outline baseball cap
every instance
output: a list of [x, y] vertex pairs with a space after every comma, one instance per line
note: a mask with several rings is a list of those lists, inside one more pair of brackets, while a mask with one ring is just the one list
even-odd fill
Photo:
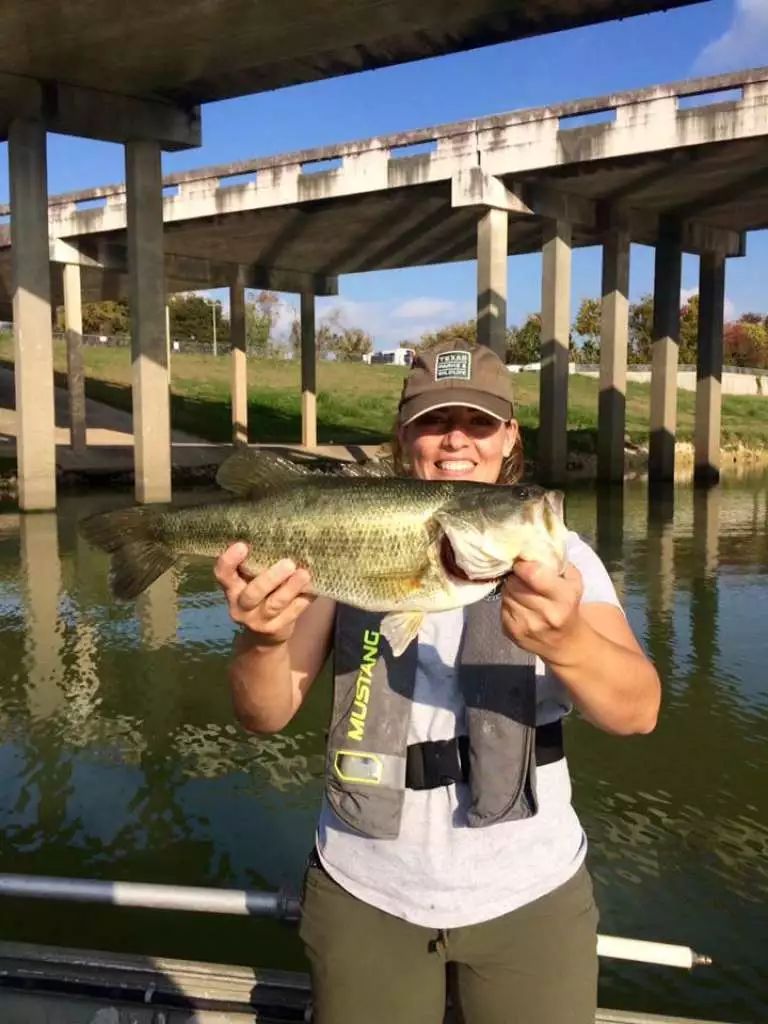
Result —
[[487, 345], [472, 346], [464, 342], [444, 342], [433, 348], [416, 354], [404, 384], [398, 409], [398, 421], [403, 427], [418, 417], [436, 408], [459, 405], [478, 409], [502, 421], [510, 420], [513, 415], [512, 392], [510, 375], [502, 361]]

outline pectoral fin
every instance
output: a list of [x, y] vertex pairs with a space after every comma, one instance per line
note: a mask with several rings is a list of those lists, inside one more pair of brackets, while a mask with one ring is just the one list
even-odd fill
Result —
[[397, 657], [403, 654], [406, 649], [417, 636], [425, 614], [418, 612], [393, 612], [386, 615], [381, 622], [380, 631], [389, 643], [393, 654]]

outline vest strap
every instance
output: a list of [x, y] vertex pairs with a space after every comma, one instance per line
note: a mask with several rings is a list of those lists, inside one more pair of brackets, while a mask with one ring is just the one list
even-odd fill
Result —
[[[419, 790], [431, 789], [459, 782], [467, 782], [469, 778], [469, 741], [466, 734], [446, 740], [430, 741], [408, 745], [406, 752], [405, 786], [410, 789]], [[562, 724], [560, 720], [536, 727], [536, 766], [553, 763], [564, 757]]]
[[408, 745], [406, 749], [406, 769], [405, 784], [406, 788], [417, 790], [431, 789], [457, 782], [467, 782], [469, 777], [469, 736], [463, 735], [442, 741], [426, 741], [421, 743]]

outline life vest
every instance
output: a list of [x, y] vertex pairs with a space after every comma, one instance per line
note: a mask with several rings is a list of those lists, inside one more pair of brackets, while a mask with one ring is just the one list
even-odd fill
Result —
[[[417, 670], [418, 642], [414, 642], [396, 659], [379, 629], [383, 616], [339, 604], [336, 615], [334, 657], [334, 696], [326, 765], [326, 795], [335, 814], [353, 830], [376, 839], [398, 837], [406, 784], [407, 739]], [[484, 599], [468, 607], [457, 660], [458, 684], [466, 705], [471, 803], [468, 810], [468, 826], [479, 827], [530, 817], [537, 812], [535, 735], [536, 693], [535, 657], [519, 648], [502, 633], [498, 600]]]

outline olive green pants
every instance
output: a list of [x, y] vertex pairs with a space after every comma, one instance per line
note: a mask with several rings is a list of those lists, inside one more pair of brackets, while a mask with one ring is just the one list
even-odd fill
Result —
[[572, 879], [551, 893], [511, 913], [480, 924], [439, 931], [408, 923], [351, 896], [315, 864], [306, 873], [300, 933], [310, 962], [313, 991], [313, 1024], [441, 1024], [445, 1015], [447, 977], [457, 1018], [465, 1024], [594, 1024], [597, 989], [596, 933], [598, 916], [588, 872], [583, 866]]

